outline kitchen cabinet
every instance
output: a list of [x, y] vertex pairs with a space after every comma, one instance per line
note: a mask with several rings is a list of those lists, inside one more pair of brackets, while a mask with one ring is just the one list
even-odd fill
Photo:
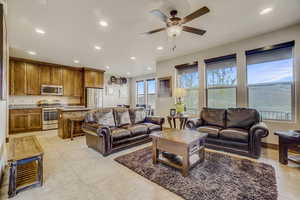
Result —
[[26, 63], [17, 61], [11, 61], [10, 64], [10, 95], [25, 95], [27, 94], [26, 71]]
[[29, 95], [40, 95], [40, 67], [34, 64], [28, 63], [26, 63], [26, 78], [27, 90], [26, 94]]
[[74, 71], [72, 69], [64, 68], [63, 71], [63, 84], [64, 96], [73, 96], [74, 92]]
[[74, 73], [74, 89], [73, 96], [78, 97], [82, 97], [83, 93], [83, 81], [82, 72], [80, 71], [76, 71], [72, 72]]
[[41, 81], [41, 85], [62, 85], [63, 83], [62, 78], [63, 80], [63, 71], [61, 67], [54, 67], [50, 66], [40, 65], [41, 70], [40, 77]]
[[63, 79], [62, 72], [62, 67], [51, 67], [51, 85], [61, 85], [63, 84], [63, 80], [61, 79]]
[[84, 87], [97, 88], [103, 88], [104, 86], [104, 72], [99, 70], [85, 68], [84, 71]]
[[32, 109], [11, 109], [9, 112], [9, 124], [10, 132], [11, 134], [16, 133], [23, 132], [38, 131], [42, 130], [42, 112], [40, 108], [36, 108]]

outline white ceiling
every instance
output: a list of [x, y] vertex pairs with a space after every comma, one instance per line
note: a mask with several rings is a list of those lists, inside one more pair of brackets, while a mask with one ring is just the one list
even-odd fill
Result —
[[[125, 76], [135, 76], [155, 72], [155, 61], [161, 60], [238, 40], [278, 29], [296, 23], [300, 21], [300, 0], [294, 0], [192, 0], [8, 0], [8, 27], [11, 56], [27, 58], [67, 65], [80, 66], [85, 66], [104, 69], [109, 72]], [[141, 35], [141, 33], [165, 26], [158, 18], [149, 14], [150, 10], [158, 8], [167, 13], [173, 8], [178, 9], [180, 18], [206, 5], [212, 11], [187, 25], [208, 30], [204, 37], [184, 32], [176, 41], [177, 48], [174, 53], [170, 50], [171, 44], [164, 31], [150, 36]], [[273, 12], [263, 16], [258, 13], [266, 7], [273, 7]], [[99, 25], [99, 20], [106, 20], [110, 26], [104, 28]], [[35, 32], [35, 28], [40, 28], [46, 31], [45, 35], [39, 35]], [[95, 51], [94, 44], [102, 47], [102, 51]], [[163, 52], [156, 50], [157, 46], [164, 46]], [[26, 52], [30, 50], [38, 54], [33, 56]], [[72, 60], [79, 60], [80, 64], [75, 64]], [[130, 56], [135, 56], [137, 60], [131, 60]], [[104, 67], [110, 66], [109, 71]]]

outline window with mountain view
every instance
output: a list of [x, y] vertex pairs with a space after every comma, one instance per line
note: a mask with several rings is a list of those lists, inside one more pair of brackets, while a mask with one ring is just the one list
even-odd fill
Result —
[[236, 95], [237, 75], [236, 58], [234, 54], [230, 56], [226, 56], [222, 58], [211, 59], [205, 60], [206, 66], [206, 73], [207, 95], [207, 106], [210, 108], [225, 108], [236, 107]]
[[145, 85], [144, 81], [137, 81], [136, 84], [136, 88], [137, 96], [136, 94], [137, 99], [136, 100], [136, 104], [142, 105], [145, 104]]
[[151, 107], [153, 109], [155, 109], [155, 105], [156, 91], [156, 80], [154, 79], [151, 79], [147, 80], [147, 105]]
[[247, 68], [248, 90], [248, 101], [249, 107], [257, 109], [260, 113], [263, 119], [272, 120], [294, 120], [294, 92], [293, 69], [293, 47], [291, 44], [290, 46], [273, 50], [262, 51], [260, 52], [251, 51], [247, 52]]
[[200, 113], [199, 112], [199, 81], [198, 64], [194, 64], [190, 65], [186, 65], [182, 67], [176, 67], [177, 69], [177, 73], [178, 77], [177, 82], [179, 88], [185, 88], [186, 90], [186, 95], [187, 96], [183, 97], [183, 101], [186, 106], [186, 112], [191, 115]]

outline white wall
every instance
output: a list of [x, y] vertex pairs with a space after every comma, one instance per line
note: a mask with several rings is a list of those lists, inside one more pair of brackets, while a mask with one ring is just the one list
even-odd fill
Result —
[[[4, 22], [3, 45], [4, 46], [0, 48], [3, 48], [3, 61], [2, 59], [3, 65], [3, 76], [4, 82], [3, 87], [3, 97], [4, 97], [0, 102], [0, 179], [1, 179], [4, 167], [7, 159], [6, 158], [7, 153], [6, 152], [6, 144], [5, 142], [8, 135], [8, 107], [7, 103], [8, 99], [7, 87], [8, 83], [8, 72], [7, 74], [8, 68], [8, 64], [7, 66], [8, 60], [8, 47], [6, 37], [6, 27]], [[5, 11], [4, 15], [6, 16], [6, 1], [4, 0], [0, 0], [0, 4], [4, 4], [4, 11]]]
[[[111, 78], [112, 74], [105, 73], [104, 79], [105, 85], [103, 93], [104, 92], [103, 98], [104, 96], [103, 102], [103, 106], [106, 107], [115, 107], [115, 106], [123, 104], [130, 105], [130, 101], [131, 97], [130, 92], [130, 84], [131, 80], [130, 79], [126, 79], [128, 80], [127, 84], [123, 85], [113, 84], [109, 84], [110, 76]], [[108, 89], [110, 88], [114, 90], [114, 93], [112, 94], [108, 94]], [[121, 89], [123, 93], [124, 91], [125, 96], [120, 95], [120, 91]]]
[[[168, 76], [173, 76], [173, 88], [175, 85], [175, 70], [174, 66], [176, 65], [198, 61], [199, 65], [200, 88], [199, 89], [199, 103], [200, 108], [206, 106], [205, 79], [205, 68], [204, 59], [212, 58], [236, 53], [237, 55], [238, 76], [237, 101], [237, 106], [242, 107], [247, 107], [246, 74], [246, 62], [245, 51], [276, 44], [287, 42], [294, 40], [295, 42], [295, 68], [296, 110], [296, 122], [287, 122], [265, 121], [271, 130], [270, 135], [263, 140], [268, 143], [278, 143], [278, 138], [272, 133], [276, 130], [300, 129], [300, 100], [299, 96], [300, 92], [300, 24], [294, 26], [288, 27], [280, 30], [239, 41], [197, 52], [187, 55], [164, 61], [157, 62], [157, 78]], [[174, 98], [157, 98], [156, 106], [157, 105], [158, 114], [165, 117], [169, 112], [170, 107], [174, 104]]]

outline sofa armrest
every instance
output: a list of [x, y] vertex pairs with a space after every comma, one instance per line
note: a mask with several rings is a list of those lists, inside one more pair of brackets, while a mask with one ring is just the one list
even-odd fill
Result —
[[162, 126], [165, 121], [166, 120], [162, 117], [156, 116], [149, 116], [145, 118], [145, 122], [156, 124]]
[[267, 126], [264, 122], [260, 122], [255, 124], [250, 128], [250, 133], [251, 135], [255, 135], [255, 137], [263, 138], [268, 136], [269, 134], [269, 130]]
[[195, 129], [202, 125], [203, 121], [201, 119], [197, 118], [191, 118], [190, 120], [189, 118], [186, 124], [186, 127], [190, 129]]
[[110, 151], [112, 147], [111, 138], [111, 131], [109, 127], [100, 125], [100, 124], [92, 122], [86, 123], [87, 122], [83, 123], [82, 128], [83, 132], [85, 132], [85, 134], [90, 134], [88, 135], [96, 136], [102, 138], [101, 140], [103, 144], [100, 144], [104, 147], [104, 151], [103, 154], [105, 154]]

